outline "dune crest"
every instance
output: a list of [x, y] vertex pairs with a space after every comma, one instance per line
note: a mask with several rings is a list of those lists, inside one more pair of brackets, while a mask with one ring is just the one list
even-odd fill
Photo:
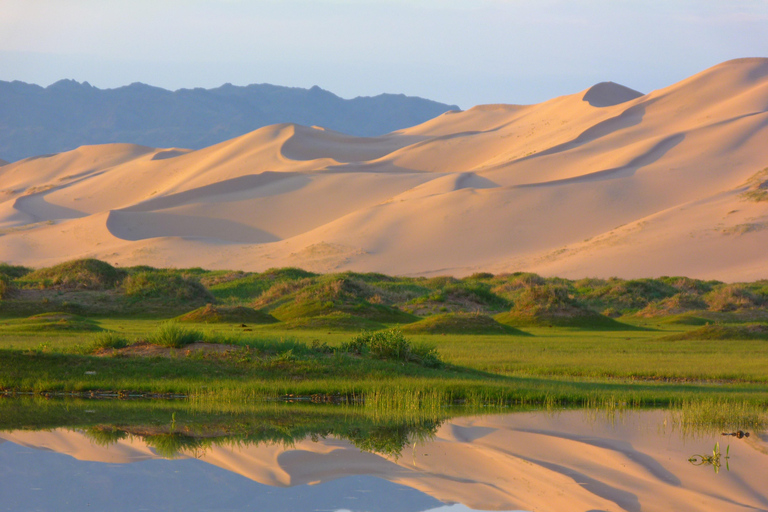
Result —
[[637, 91], [613, 82], [601, 82], [589, 88], [584, 94], [583, 100], [595, 107], [604, 107], [613, 106], [630, 101], [644, 95]]
[[[288, 264], [318, 271], [351, 269], [399, 274], [468, 274], [478, 271], [505, 272], [524, 270], [569, 277], [600, 276], [638, 277], [677, 274], [728, 280], [766, 278], [768, 254], [768, 202], [746, 199], [754, 177], [768, 165], [768, 59], [741, 59], [720, 64], [671, 86], [644, 95], [611, 81], [536, 105], [483, 105], [464, 111], [450, 111], [420, 125], [378, 137], [352, 137], [326, 128], [276, 124], [200, 150], [156, 149], [127, 144], [85, 146], [69, 152], [23, 160], [0, 166], [0, 261], [38, 266], [89, 254], [121, 265], [140, 264], [259, 270]], [[343, 248], [318, 255], [317, 247]]]

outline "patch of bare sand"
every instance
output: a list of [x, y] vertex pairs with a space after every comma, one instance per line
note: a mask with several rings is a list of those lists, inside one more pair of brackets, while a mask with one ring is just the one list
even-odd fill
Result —
[[163, 357], [172, 358], [188, 356], [198, 353], [203, 354], [225, 354], [243, 349], [237, 345], [199, 342], [195, 342], [180, 348], [166, 347], [154, 344], [144, 341], [139, 341], [121, 349], [107, 348], [99, 350], [95, 355], [103, 357], [108, 356], [143, 357]]

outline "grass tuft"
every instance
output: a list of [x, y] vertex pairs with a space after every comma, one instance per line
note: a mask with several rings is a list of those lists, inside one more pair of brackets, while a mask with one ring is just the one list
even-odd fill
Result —
[[85, 350], [86, 353], [95, 353], [105, 349], [120, 349], [128, 346], [129, 342], [124, 336], [114, 332], [103, 332], [94, 336], [94, 337], [90, 343], [86, 345]]
[[407, 340], [400, 329], [391, 329], [385, 331], [371, 332], [363, 331], [352, 340], [341, 345], [340, 351], [361, 355], [369, 355], [375, 358], [393, 361], [414, 362], [424, 366], [433, 368], [442, 366], [442, 362], [438, 355], [436, 347], [424, 343], [416, 345]]
[[148, 338], [149, 343], [172, 348], [180, 348], [187, 345], [205, 340], [205, 335], [200, 331], [183, 327], [174, 322], [165, 322]]

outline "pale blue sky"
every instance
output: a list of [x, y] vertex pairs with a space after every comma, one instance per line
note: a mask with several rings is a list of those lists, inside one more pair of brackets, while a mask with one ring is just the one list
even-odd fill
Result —
[[467, 107], [482, 103], [533, 103], [584, 89], [597, 82], [611, 80], [645, 92], [663, 87], [725, 60], [741, 57], [768, 57], [768, 0], [216, 0], [0, 0], [0, 80], [19, 80], [46, 85], [65, 77], [107, 88], [139, 81], [170, 89], [256, 83], [306, 87], [318, 85], [345, 98], [374, 95], [384, 92], [416, 95]]

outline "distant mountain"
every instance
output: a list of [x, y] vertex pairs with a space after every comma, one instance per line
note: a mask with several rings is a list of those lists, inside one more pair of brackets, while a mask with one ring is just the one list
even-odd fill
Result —
[[229, 84], [213, 89], [183, 89], [171, 91], [138, 83], [114, 89], [101, 89], [71, 80], [62, 80], [45, 88], [32, 84], [0, 81], [0, 157], [11, 162], [26, 157], [72, 150], [80, 145], [119, 142], [132, 143], [155, 147], [178, 147], [198, 149], [247, 133], [261, 127], [278, 123], [295, 123], [309, 126], [316, 125], [357, 136], [375, 136], [416, 125], [457, 107], [420, 98], [389, 94], [345, 100], [316, 86], [306, 89], [259, 84], [240, 87]]

